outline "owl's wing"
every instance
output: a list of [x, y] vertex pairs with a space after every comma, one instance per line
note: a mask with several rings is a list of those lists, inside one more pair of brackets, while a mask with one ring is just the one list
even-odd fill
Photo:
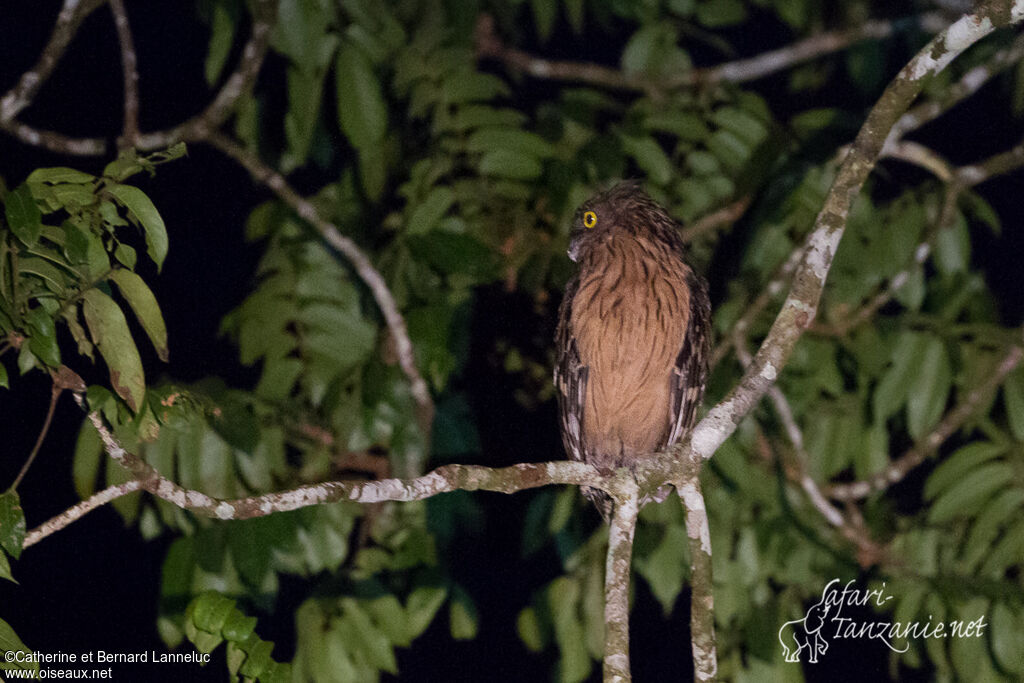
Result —
[[584, 413], [584, 399], [588, 375], [588, 367], [582, 364], [576, 340], [571, 329], [571, 320], [572, 302], [578, 287], [578, 279], [574, 279], [568, 284], [559, 312], [559, 318], [556, 336], [556, 349], [557, 357], [554, 369], [554, 383], [558, 399], [562, 438], [565, 449], [571, 460], [586, 461], [582, 440]]
[[667, 445], [673, 445], [694, 426], [702, 399], [707, 379], [710, 356], [710, 305], [705, 284], [702, 279], [691, 273], [688, 282], [690, 293], [690, 307], [689, 318], [681, 349], [676, 359], [670, 386], [671, 407], [670, 420], [671, 427]]

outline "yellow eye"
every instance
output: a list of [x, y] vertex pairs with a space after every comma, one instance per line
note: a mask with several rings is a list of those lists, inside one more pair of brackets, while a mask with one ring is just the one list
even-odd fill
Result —
[[587, 228], [593, 228], [597, 223], [597, 217], [594, 211], [586, 211], [583, 216], [583, 225]]

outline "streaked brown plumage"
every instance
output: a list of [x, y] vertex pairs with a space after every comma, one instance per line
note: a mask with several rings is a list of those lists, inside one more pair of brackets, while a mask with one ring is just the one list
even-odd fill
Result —
[[[708, 369], [710, 334], [710, 307], [705, 283], [686, 262], [679, 224], [635, 183], [625, 181], [585, 202], [577, 211], [570, 239], [569, 256], [580, 265], [578, 275], [569, 282], [560, 308], [556, 342], [558, 356], [554, 376], [559, 402], [563, 442], [570, 459], [591, 463], [604, 472], [630, 465], [675, 443], [693, 427], [704, 390]], [[611, 516], [611, 500], [602, 491], [584, 488], [584, 494], [593, 501], [606, 520]]]

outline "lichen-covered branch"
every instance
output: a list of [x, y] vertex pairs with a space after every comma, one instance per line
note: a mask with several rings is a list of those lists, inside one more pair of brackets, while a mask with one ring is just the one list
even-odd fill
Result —
[[725, 82], [738, 83], [756, 80], [822, 56], [840, 51], [864, 40], [885, 38], [909, 26], [918, 26], [930, 32], [939, 32], [947, 23], [939, 13], [927, 13], [920, 16], [894, 21], [868, 21], [852, 29], [818, 34], [779, 49], [766, 52], [751, 58], [701, 68], [659, 79], [627, 74], [619, 70], [591, 63], [543, 59], [507, 45], [497, 35], [493, 17], [484, 14], [479, 17], [474, 35], [477, 57], [496, 59], [512, 70], [545, 80], [580, 82], [611, 89], [642, 92], [651, 90], [691, 87]]
[[851, 501], [865, 498], [874, 493], [882, 491], [901, 481], [915, 468], [922, 463], [932, 454], [972, 416], [977, 408], [1024, 359], [1024, 347], [1012, 346], [991, 375], [982, 383], [970, 391], [962, 401], [943, 416], [935, 427], [883, 470], [861, 481], [830, 485], [825, 492], [831, 499], [842, 501]]
[[993, 77], [1024, 58], [1024, 35], [1017, 38], [1010, 46], [996, 52], [983, 63], [967, 71], [957, 83], [942, 91], [941, 95], [913, 107], [900, 117], [890, 133], [887, 146], [898, 142], [908, 133], [934, 120], [957, 104], [971, 96]]
[[609, 546], [606, 559], [604, 620], [605, 624], [605, 647], [603, 663], [603, 680], [607, 683], [627, 683], [632, 680], [629, 655], [629, 586], [634, 534], [639, 510], [639, 490], [635, 482], [623, 477], [623, 495], [616, 497], [613, 516], [610, 523], [609, 536]]
[[131, 480], [122, 484], [111, 486], [95, 494], [86, 500], [79, 503], [64, 511], [30, 531], [26, 534], [23, 544], [23, 548], [27, 548], [76, 521], [93, 510], [109, 503], [118, 498], [141, 489], [143, 484], [137, 480]]
[[818, 216], [806, 250], [795, 274], [790, 292], [768, 334], [740, 382], [695, 428], [688, 439], [677, 446], [675, 452], [699, 460], [709, 459], [769, 388], [785, 365], [797, 341], [814, 319], [826, 278], [845, 227], [851, 206], [880, 154], [891, 129], [921, 91], [925, 79], [941, 71], [952, 59], [996, 28], [1020, 21], [1024, 16], [1024, 0], [1011, 1], [981, 3], [976, 11], [959, 19], [931, 41], [899, 72], [873, 108], [845, 157]]
[[356, 272], [370, 290], [383, 316], [394, 343], [399, 364], [410, 383], [411, 392], [417, 407], [417, 416], [419, 427], [428, 443], [433, 420], [434, 408], [427, 384], [416, 366], [414, 352], [404, 319], [384, 279], [368, 258], [353, 240], [342, 234], [336, 226], [322, 217], [315, 207], [292, 188], [283, 176], [265, 164], [255, 155], [220, 133], [211, 132], [207, 141], [241, 164], [255, 180], [272, 190], [281, 200], [318, 231], [328, 243], [349, 260]]
[[[585, 485], [602, 489], [616, 497], [626, 498], [637, 485], [631, 477], [614, 474], [605, 476], [588, 464], [569, 461], [518, 464], [499, 469], [468, 465], [446, 465], [420, 477], [401, 479], [396, 478], [371, 481], [333, 481], [299, 487], [291, 490], [230, 500], [220, 499], [192, 489], [186, 489], [168, 479], [138, 456], [124, 448], [107, 428], [98, 412], [90, 411], [88, 418], [99, 434], [106, 452], [150, 493], [179, 507], [200, 515], [224, 520], [253, 518], [320, 504], [347, 501], [362, 503], [421, 500], [442, 493], [458, 490], [483, 490], [507, 493], [553, 484]], [[82, 394], [75, 393], [75, 400], [85, 409]]]
[[700, 467], [691, 463], [684, 481], [678, 486], [677, 491], [684, 505], [691, 569], [690, 579], [691, 591], [691, 615], [690, 620], [691, 642], [695, 679], [699, 681], [714, 681], [717, 675], [717, 652], [715, 636], [712, 561], [709, 520], [699, 478]]

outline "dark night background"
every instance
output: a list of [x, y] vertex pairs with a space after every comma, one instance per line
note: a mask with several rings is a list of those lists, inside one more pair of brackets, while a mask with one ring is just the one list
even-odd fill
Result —
[[[216, 374], [235, 385], [250, 386], [257, 376], [239, 364], [234, 346], [216, 333], [221, 319], [251, 289], [260, 248], [242, 241], [243, 223], [252, 206], [270, 196], [232, 162], [208, 146], [192, 145], [187, 158], [161, 167], [155, 179], [137, 179], [163, 215], [170, 235], [170, 251], [162, 274], [142, 271], [164, 309], [171, 346], [171, 365], [160, 364], [149, 345], [140, 345], [148, 377], [192, 381]], [[51, 652], [163, 650], [155, 625], [161, 561], [171, 538], [146, 543], [107, 506], [25, 552], [13, 568], [20, 585], [0, 584], [0, 612], [30, 648]], [[478, 502], [492, 509], [493, 527], [464, 538], [453, 571], [479, 602], [480, 632], [476, 640], [456, 643], [448, 637], [447, 618], [439, 617], [412, 650], [398, 651], [402, 680], [545, 680], [556, 652], [529, 654], [515, 635], [515, 616], [541, 578], [558, 574], [558, 558], [542, 553], [525, 562], [519, 557], [519, 527], [532, 493], [510, 496], [477, 492]], [[533, 302], [497, 287], [481, 292], [474, 309], [472, 358], [462, 380], [473, 399], [483, 439], [484, 465], [562, 458], [552, 401], [528, 412], [513, 399], [514, 382], [487, 356], [495, 338], [519, 338], [523, 344], [545, 344], [552, 329], [522, 329]], [[128, 2], [140, 67], [142, 130], [160, 129], [193, 115], [206, 105], [210, 92], [201, 75], [208, 30], [196, 17], [192, 3]], [[74, 135], [113, 135], [121, 119], [121, 71], [110, 13], [103, 8], [89, 17], [48, 83], [21, 117], [24, 122]], [[1019, 282], [1024, 233], [1019, 228], [1021, 171], [985, 184], [980, 190], [1004, 219], [1004, 233], [976, 241], [974, 257], [1002, 305], [1003, 324], [1019, 325], [1024, 314], [1024, 291]], [[636, 582], [632, 657], [637, 681], [688, 679], [688, 604], [684, 596], [666, 621], [644, 582]], [[82, 415], [65, 396], [40, 456], [21, 490], [30, 529], [77, 501], [70, 475], [70, 460]], [[1009, 130], [1020, 128], [992, 86], [921, 133], [924, 142], [967, 136], [968, 145], [938, 145], [953, 163], [967, 162], [1002, 150]], [[36, 438], [50, 396], [48, 379], [36, 373], [24, 378], [12, 377], [13, 391], [0, 391], [0, 481], [11, 481]], [[48, 35], [60, 3], [0, 1], [0, 91], [6, 91], [35, 60]], [[26, 146], [0, 133], [0, 173], [11, 188], [36, 167], [68, 165], [99, 173], [107, 159], [70, 159]], [[859, 642], [846, 653], [830, 651], [828, 668], [807, 667], [808, 680], [835, 680], [856, 669], [856, 678], [885, 676], [885, 650]], [[222, 647], [211, 665], [115, 665], [115, 680], [225, 680]], [[290, 619], [260, 618], [260, 636], [276, 641], [275, 658], [289, 660], [293, 646]], [[800, 109], [800, 101], [786, 96], [782, 81], [768, 79], [756, 85], [778, 115]], [[712, 290], [722, 290], [740, 244], [725, 243], [713, 265]], [[783, 27], [771, 22], [744, 47], [751, 54], [786, 41]], [[278, 613], [288, 616], [304, 595], [283, 580]], [[568, 54], [576, 47], [571, 36], [551, 42]], [[106, 377], [92, 369], [85, 380], [104, 383]], [[888, 163], [883, 175], [909, 171]], [[269, 60], [264, 77], [280, 67]], [[837, 98], [853, 90], [836, 86]]]

